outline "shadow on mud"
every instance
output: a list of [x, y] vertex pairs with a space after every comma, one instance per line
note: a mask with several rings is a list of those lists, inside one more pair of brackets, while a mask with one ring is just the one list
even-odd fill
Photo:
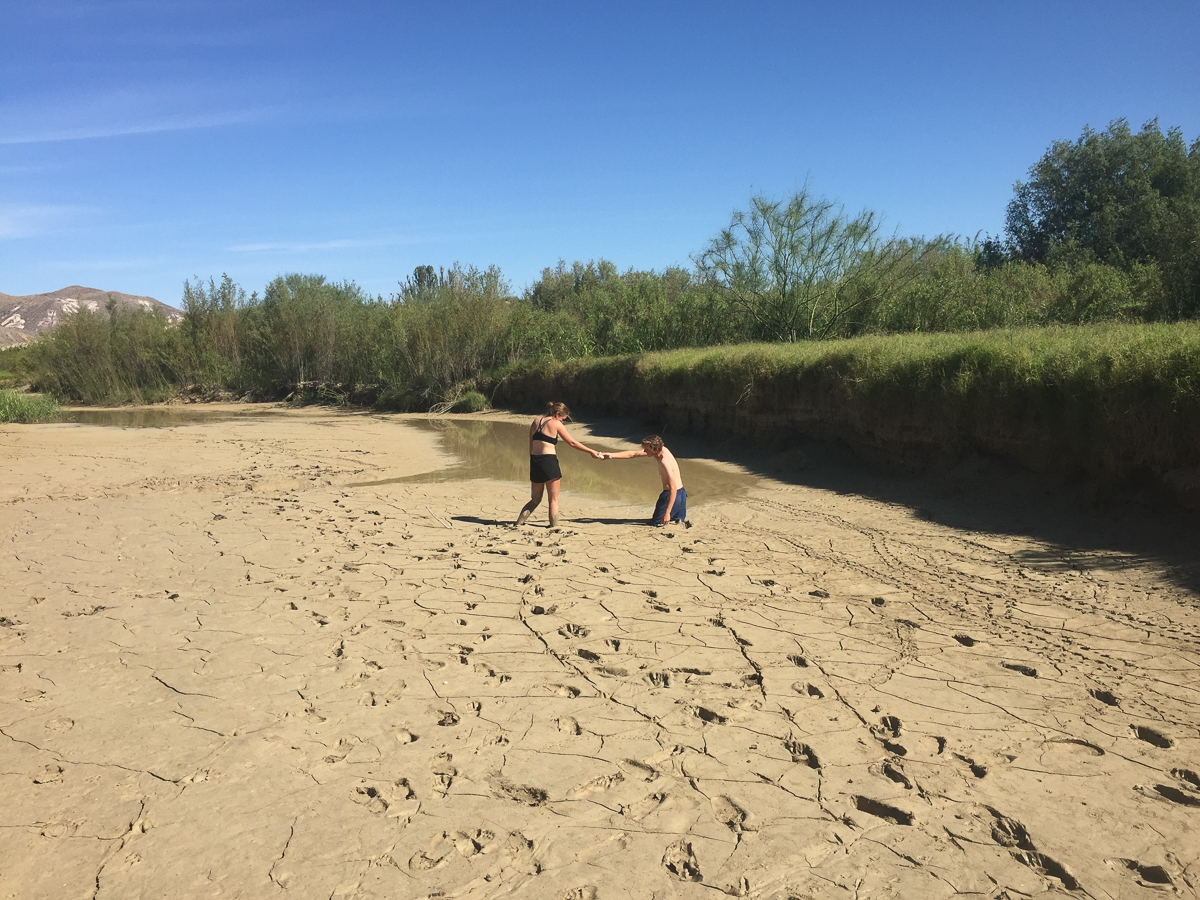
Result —
[[[1134, 485], [1102, 485], [1078, 473], [1038, 474], [1008, 460], [976, 454], [928, 464], [922, 471], [902, 470], [877, 461], [866, 461], [845, 443], [798, 437], [786, 446], [761, 447], [752, 436], [715, 439], [675, 433], [663, 428], [659, 431], [678, 457], [698, 456], [733, 464], [756, 476], [846, 495], [857, 495], [909, 508], [916, 517], [967, 532], [1030, 537], [1049, 545], [1041, 552], [1026, 550], [1014, 554], [1014, 561], [1042, 570], [1091, 568], [1120, 569], [1144, 561], [1164, 568], [1171, 583], [1193, 594], [1192, 604], [1200, 607], [1200, 513], [1182, 507], [1162, 493]], [[635, 441], [655, 428], [633, 420], [605, 420], [588, 426], [599, 441], [611, 436]]]

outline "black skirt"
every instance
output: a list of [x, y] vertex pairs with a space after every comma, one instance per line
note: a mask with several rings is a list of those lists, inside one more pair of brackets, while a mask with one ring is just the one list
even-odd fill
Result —
[[530, 455], [530, 483], [539, 484], [561, 479], [562, 476], [557, 455], [553, 454], [546, 454], [542, 455]]

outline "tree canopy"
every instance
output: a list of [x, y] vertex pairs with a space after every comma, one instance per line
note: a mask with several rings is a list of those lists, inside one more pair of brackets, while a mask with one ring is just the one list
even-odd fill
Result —
[[1126, 269], [1136, 264], [1156, 264], [1162, 273], [1167, 308], [1160, 312], [1168, 318], [1193, 315], [1200, 310], [1200, 139], [1188, 146], [1178, 127], [1163, 133], [1155, 118], [1134, 133], [1124, 119], [1116, 119], [1101, 133], [1086, 127], [1078, 141], [1056, 141], [1029, 171], [1029, 182], [1018, 182], [1007, 210], [1006, 231], [1012, 255], [1027, 262], [1049, 263], [1082, 257]]

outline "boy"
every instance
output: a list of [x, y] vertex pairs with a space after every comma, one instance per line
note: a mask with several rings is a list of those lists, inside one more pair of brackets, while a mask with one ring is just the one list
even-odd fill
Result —
[[661, 527], [671, 521], [684, 521], [686, 517], [686, 492], [683, 486], [678, 464], [674, 456], [665, 446], [660, 436], [652, 435], [642, 440], [641, 449], [601, 454], [601, 459], [627, 459], [641, 457], [654, 457], [657, 461], [663, 489], [656, 504], [650, 524]]

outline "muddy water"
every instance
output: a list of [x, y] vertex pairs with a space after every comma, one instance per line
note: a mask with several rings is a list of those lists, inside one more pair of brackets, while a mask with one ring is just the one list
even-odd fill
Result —
[[[528, 425], [488, 421], [470, 422], [447, 420], [416, 421], [405, 420], [403, 426], [438, 432], [443, 450], [457, 457], [458, 463], [450, 468], [415, 475], [349, 485], [355, 487], [400, 483], [423, 483], [483, 479], [529, 484]], [[631, 503], [644, 503], [649, 511], [662, 488], [655, 460], [643, 458], [609, 461], [597, 460], [560, 442], [558, 452], [563, 473], [563, 492]], [[690, 507], [740, 497], [757, 484], [757, 477], [696, 460], [678, 459]], [[587, 444], [600, 452], [618, 449], [593, 438]]]
[[201, 424], [211, 424], [235, 419], [270, 416], [277, 414], [277, 410], [271, 409], [254, 408], [243, 410], [209, 409], [190, 407], [143, 407], [123, 409], [74, 409], [65, 411], [60, 418], [63, 423], [109, 427], [134, 428], [162, 428]]

